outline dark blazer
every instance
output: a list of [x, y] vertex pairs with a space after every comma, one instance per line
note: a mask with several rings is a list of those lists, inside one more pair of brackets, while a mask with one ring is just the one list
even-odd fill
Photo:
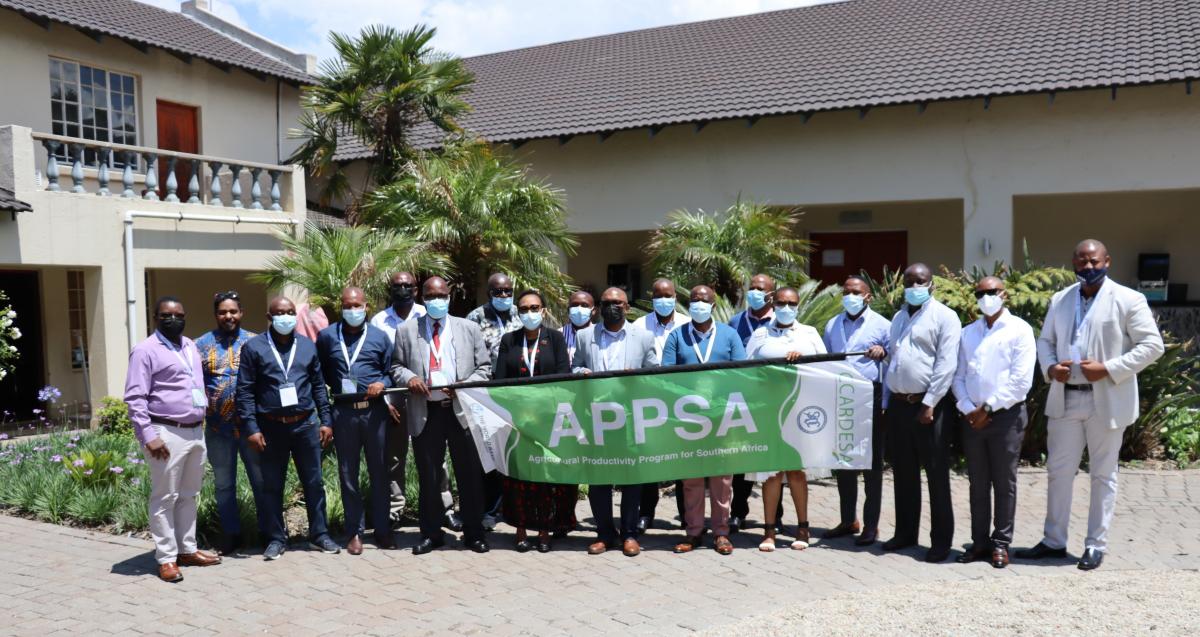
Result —
[[[571, 374], [571, 366], [565, 337], [557, 330], [543, 326], [539, 340], [537, 356], [535, 360], [533, 374], [537, 376], [553, 374]], [[529, 377], [529, 372], [526, 368], [523, 356], [523, 348], [526, 332], [522, 329], [504, 334], [501, 340], [493, 378], [497, 379]]]

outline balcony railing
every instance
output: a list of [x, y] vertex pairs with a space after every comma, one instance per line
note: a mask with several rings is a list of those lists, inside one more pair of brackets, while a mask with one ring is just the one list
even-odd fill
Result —
[[[293, 167], [214, 157], [151, 148], [110, 143], [36, 132], [31, 135], [45, 150], [46, 191], [92, 192], [97, 195], [158, 201], [162, 190], [162, 201], [237, 208], [283, 210], [282, 194], [286, 189], [281, 180], [294, 178]], [[160, 167], [165, 167], [165, 183], [160, 184]]]

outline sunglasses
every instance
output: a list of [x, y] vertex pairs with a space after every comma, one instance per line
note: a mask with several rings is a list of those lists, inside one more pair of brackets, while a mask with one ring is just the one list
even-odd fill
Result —
[[978, 299], [982, 298], [984, 296], [996, 295], [1001, 291], [998, 289], [992, 289], [988, 290], [976, 290], [974, 293], [975, 298]]
[[230, 291], [221, 292], [214, 294], [214, 301], [235, 300], [240, 300], [240, 297], [237, 291], [232, 290], [228, 290]]
[[518, 307], [518, 311], [521, 313], [538, 312], [542, 310], [542, 305], [531, 305], [527, 306]]
[[513, 294], [513, 289], [511, 288], [503, 289], [505, 288], [491, 288], [489, 292], [492, 297], [502, 298], [507, 297], [511, 297]]

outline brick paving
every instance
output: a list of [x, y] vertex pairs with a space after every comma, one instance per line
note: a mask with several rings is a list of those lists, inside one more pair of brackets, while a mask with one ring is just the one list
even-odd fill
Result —
[[[818, 543], [806, 551], [757, 552], [758, 530], [734, 536], [738, 550], [726, 558], [708, 550], [681, 556], [670, 553], [679, 531], [658, 529], [644, 539], [645, 553], [631, 560], [616, 552], [590, 557], [583, 552], [592, 535], [583, 531], [557, 543], [551, 554], [513, 552], [511, 529], [503, 527], [491, 537], [493, 551], [483, 557], [454, 547], [416, 558], [408, 549], [417, 539], [408, 527], [396, 536], [404, 550], [378, 551], [371, 544], [361, 557], [322, 555], [295, 544], [280, 562], [266, 563], [256, 555], [229, 559], [217, 568], [185, 569], [186, 581], [175, 586], [158, 582], [149, 541], [44, 524], [0, 514], [0, 542], [6, 556], [0, 566], [0, 587], [7, 595], [0, 635], [101, 634], [282, 634], [297, 636], [338, 632], [358, 634], [642, 634], [671, 635], [726, 626], [811, 600], [888, 587], [946, 583], [979, 586], [999, 577], [1089, 576], [1075, 569], [1073, 560], [1033, 564], [1016, 563], [1001, 572], [982, 564], [924, 564], [924, 548], [886, 555], [877, 546], [860, 550], [846, 539]], [[1200, 569], [1200, 471], [1168, 472], [1122, 471], [1118, 508], [1104, 571], [1127, 570]], [[1039, 540], [1047, 480], [1044, 471], [1033, 469], [1021, 471], [1015, 545], [1024, 547]], [[837, 490], [828, 479], [811, 484], [810, 513], [815, 536], [837, 521]], [[1079, 554], [1086, 525], [1086, 474], [1077, 477], [1070, 551]], [[967, 482], [955, 477], [956, 546], [968, 542]], [[892, 504], [890, 477], [885, 487], [883, 538], [890, 536]], [[659, 525], [674, 517], [674, 499], [662, 498]], [[590, 521], [586, 502], [580, 502], [579, 518]], [[754, 500], [752, 516], [761, 517], [761, 501]]]

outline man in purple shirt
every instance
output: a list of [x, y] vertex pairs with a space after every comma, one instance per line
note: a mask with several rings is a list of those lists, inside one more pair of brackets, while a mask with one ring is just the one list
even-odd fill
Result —
[[220, 563], [220, 557], [198, 550], [196, 543], [197, 496], [201, 488], [206, 450], [203, 425], [207, 404], [200, 358], [194, 343], [181, 335], [185, 325], [185, 308], [177, 298], [167, 296], [158, 300], [155, 312], [157, 332], [134, 347], [130, 355], [124, 396], [137, 439], [142, 444], [152, 482], [149, 504], [149, 526], [156, 545], [155, 553], [161, 580], [176, 583], [184, 579], [177, 566], [208, 566]]

